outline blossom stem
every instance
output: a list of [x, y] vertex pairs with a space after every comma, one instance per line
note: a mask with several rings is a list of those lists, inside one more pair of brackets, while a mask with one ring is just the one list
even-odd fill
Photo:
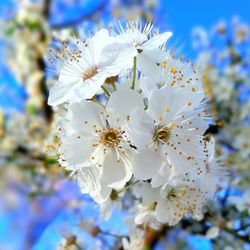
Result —
[[112, 86], [115, 91], [117, 90], [115, 83], [112, 83]]
[[138, 180], [126, 186], [118, 191], [116, 192], [119, 193], [120, 193], [124, 191], [128, 190], [138, 183], [140, 181]]
[[131, 89], [133, 89], [134, 91], [135, 87], [136, 73], [137, 61], [136, 57], [134, 57], [133, 71], [132, 82]]
[[110, 94], [108, 90], [103, 86], [101, 86], [102, 90], [103, 90], [107, 97], [110, 97]]
[[128, 237], [126, 236], [114, 234], [106, 231], [102, 231], [99, 233], [105, 235], [113, 237], [120, 239]]
[[92, 99], [91, 100], [91, 101], [99, 105], [103, 108], [105, 108], [105, 105], [103, 104], [95, 98], [94, 98]]

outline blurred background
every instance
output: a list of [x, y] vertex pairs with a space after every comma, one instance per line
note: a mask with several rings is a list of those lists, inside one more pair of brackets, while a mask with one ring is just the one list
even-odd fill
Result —
[[176, 54], [194, 62], [203, 76], [203, 84], [210, 101], [210, 106], [216, 122], [209, 129], [208, 133], [213, 134], [217, 143], [216, 153], [223, 161], [228, 173], [227, 181], [220, 184], [215, 202], [211, 203], [204, 219], [199, 222], [185, 220], [173, 228], [165, 228], [160, 233], [149, 229], [144, 240], [148, 249], [209, 249], [250, 249], [250, 118], [250, 2], [246, 0], [212, 0], [208, 1], [192, 0], [165, 1], [161, 0], [45, 0], [30, 1], [26, 0], [0, 0], [0, 222], [0, 250], [100, 249], [123, 249], [119, 235], [127, 235], [128, 231], [123, 218], [127, 213], [126, 205], [122, 211], [115, 210], [107, 221], [101, 218], [99, 210], [90, 197], [81, 194], [77, 185], [57, 163], [56, 153], [53, 144], [56, 140], [50, 133], [54, 128], [55, 113], [47, 104], [48, 90], [55, 83], [57, 75], [45, 68], [53, 68], [47, 59], [48, 47], [57, 45], [59, 40], [66, 41], [72, 32], [85, 36], [102, 26], [109, 27], [116, 18], [140, 16], [143, 21], [152, 20], [160, 31], [172, 31], [173, 35], [167, 46]]

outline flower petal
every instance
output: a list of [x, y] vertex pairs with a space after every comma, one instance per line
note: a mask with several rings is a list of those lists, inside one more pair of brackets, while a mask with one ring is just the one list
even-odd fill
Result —
[[143, 109], [136, 108], [131, 114], [130, 117], [129, 121], [126, 128], [126, 131], [133, 145], [137, 147], [137, 149], [141, 150], [148, 146], [152, 139], [154, 131], [154, 121], [148, 116], [147, 112]]
[[110, 188], [119, 189], [125, 186], [125, 185], [131, 178], [132, 174], [129, 166], [121, 160], [118, 160], [117, 157], [116, 152], [112, 150], [105, 158], [104, 162], [103, 163], [102, 182]]
[[112, 93], [108, 102], [106, 108], [107, 113], [110, 115], [109, 121], [112, 126], [118, 126], [122, 125], [129, 120], [129, 117], [133, 109], [138, 108], [136, 107], [143, 109], [144, 107], [143, 99], [142, 99], [141, 95], [126, 86], [122, 85], [120, 85], [116, 91]]
[[84, 167], [92, 165], [90, 161], [91, 155], [92, 154], [94, 150], [93, 146], [92, 146], [95, 141], [93, 137], [87, 136], [86, 134], [76, 133], [75, 133], [70, 135], [63, 138], [62, 139], [62, 145], [60, 149], [61, 153], [61, 162], [66, 161], [69, 165], [71, 170], [77, 169], [79, 166]]
[[93, 136], [95, 132], [94, 131], [103, 127], [104, 126], [103, 121], [101, 117], [101, 113], [105, 111], [102, 108], [96, 104], [89, 101], [84, 100], [79, 103], [74, 103], [69, 106], [68, 111], [68, 117], [70, 124], [71, 127], [76, 131], [84, 131], [89, 134]]
[[171, 55], [169, 52], [159, 49], [150, 49], [144, 48], [142, 54], [147, 57], [151, 59], [154, 63], [162, 63], [163, 61], [167, 61]]
[[173, 214], [179, 209], [176, 209], [176, 208], [172, 202], [168, 202], [164, 199], [160, 199], [157, 204], [156, 207], [156, 216], [159, 221], [163, 223], [168, 223], [169, 225], [173, 225], [177, 224], [180, 219], [179, 219]]
[[133, 58], [137, 55], [137, 51], [134, 47], [127, 44], [113, 43], [104, 48], [101, 55], [101, 58], [97, 66], [101, 69], [107, 72], [107, 77], [114, 76], [118, 75], [121, 71], [128, 68], [132, 68], [133, 62]]
[[156, 49], [165, 44], [170, 37], [172, 36], [172, 32], [166, 32], [159, 34], [152, 37], [147, 41], [143, 44], [143, 48], [149, 49], [153, 50], [151, 49]]
[[147, 180], [152, 178], [157, 174], [163, 163], [163, 159], [159, 153], [157, 152], [152, 151], [148, 150], [146, 150], [134, 155], [132, 162], [132, 171], [136, 178], [140, 180]]
[[174, 168], [165, 162], [159, 170], [158, 174], [152, 178], [151, 185], [154, 189], [155, 188], [162, 186], [164, 184], [165, 184], [169, 183], [172, 178], [173, 178], [174, 174]]
[[72, 94], [72, 86], [71, 86], [67, 83], [63, 82], [59, 82], [55, 84], [50, 90], [48, 101], [48, 104], [52, 106], [55, 106], [67, 101], [71, 96]]
[[[107, 29], [101, 29], [92, 37], [92, 41], [89, 43], [92, 43], [93, 49], [94, 61], [97, 62], [99, 61], [102, 51], [105, 47], [106, 46], [111, 43], [113, 39], [109, 36], [109, 33]], [[90, 45], [91, 47], [91, 44]]]
[[143, 205], [147, 206], [152, 204], [158, 200], [160, 198], [159, 189], [153, 189], [149, 183], [143, 183], [143, 185], [139, 188], [138, 193], [139, 191], [141, 198], [142, 196]]
[[78, 183], [81, 189], [82, 194], [83, 193], [89, 193], [92, 198], [98, 203], [100, 204], [107, 200], [109, 197], [111, 192], [111, 188], [108, 187], [101, 182], [99, 171], [96, 166], [90, 166], [92, 167], [81, 168], [78, 172]]
[[162, 79], [161, 78], [162, 71], [161, 69], [154, 61], [145, 55], [143, 54], [138, 54], [137, 57], [137, 65], [139, 70], [144, 74], [147, 76], [151, 77], [154, 76], [154, 80], [156, 80], [155, 84]]

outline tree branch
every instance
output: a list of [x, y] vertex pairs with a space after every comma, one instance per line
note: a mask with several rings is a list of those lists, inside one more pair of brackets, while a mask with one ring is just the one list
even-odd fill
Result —
[[93, 18], [93, 16], [97, 13], [102, 11], [106, 3], [104, 0], [103, 3], [93, 12], [95, 13], [91, 12], [89, 14], [82, 16], [78, 18], [77, 19], [62, 23], [58, 24], [51, 25], [51, 28], [55, 30], [59, 30], [64, 28], [68, 28], [76, 25], [80, 23], [89, 19]]

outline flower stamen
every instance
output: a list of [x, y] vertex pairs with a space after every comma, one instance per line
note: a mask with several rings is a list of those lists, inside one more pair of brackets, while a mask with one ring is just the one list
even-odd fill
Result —
[[164, 126], [156, 126], [155, 128], [155, 132], [153, 136], [153, 142], [157, 144], [160, 143], [162, 144], [167, 143], [168, 140], [170, 136], [170, 129]]
[[112, 148], [116, 148], [120, 143], [122, 139], [121, 131], [113, 128], [107, 128], [103, 130], [102, 129], [100, 136], [100, 143], [104, 145], [105, 147]]

